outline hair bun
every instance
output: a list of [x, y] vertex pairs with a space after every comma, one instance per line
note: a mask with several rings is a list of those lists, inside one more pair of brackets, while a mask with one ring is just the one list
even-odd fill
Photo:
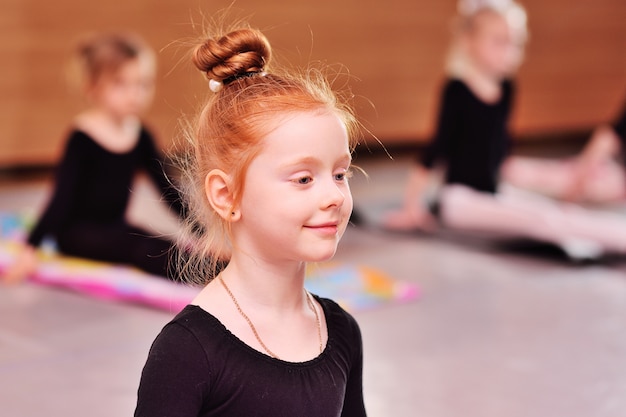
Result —
[[209, 78], [218, 81], [237, 77], [253, 72], [261, 72], [269, 61], [271, 54], [271, 47], [266, 37], [257, 30], [247, 28], [233, 31], [217, 39], [211, 37], [195, 48], [192, 59], [195, 66]]

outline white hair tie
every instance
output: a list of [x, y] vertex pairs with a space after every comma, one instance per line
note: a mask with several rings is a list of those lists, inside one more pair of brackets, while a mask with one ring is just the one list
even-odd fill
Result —
[[253, 71], [245, 73], [236, 75], [225, 79], [221, 81], [219, 81], [212, 79], [209, 80], [209, 87], [212, 92], [216, 93], [222, 90], [225, 85], [239, 79], [257, 76], [265, 77], [267, 72], [261, 71]]
[[210, 79], [209, 82], [209, 87], [212, 92], [216, 93], [222, 90], [222, 89], [224, 85], [222, 81], [218, 81], [213, 79]]

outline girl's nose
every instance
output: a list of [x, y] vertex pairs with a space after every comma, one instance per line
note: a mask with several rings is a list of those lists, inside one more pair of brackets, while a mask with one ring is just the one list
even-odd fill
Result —
[[323, 204], [324, 207], [338, 207], [344, 204], [346, 198], [345, 191], [341, 186], [337, 184], [333, 181], [328, 183], [325, 187], [324, 203]]

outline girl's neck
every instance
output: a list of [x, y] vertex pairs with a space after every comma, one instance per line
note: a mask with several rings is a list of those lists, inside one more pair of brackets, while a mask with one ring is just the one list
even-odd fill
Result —
[[306, 302], [304, 289], [305, 263], [274, 264], [266, 262], [243, 255], [234, 255], [227, 267], [221, 274], [222, 278], [241, 301], [247, 305], [253, 305], [257, 308], [261, 308], [279, 313], [302, 309]]
[[75, 120], [76, 127], [86, 133], [104, 148], [114, 153], [124, 153], [129, 151], [134, 148], [138, 140], [141, 127], [141, 122], [139, 118], [133, 115], [120, 117], [98, 107], [94, 107], [78, 115]]
[[499, 101], [502, 93], [502, 77], [498, 77], [480, 69], [479, 67], [469, 61], [465, 67], [461, 78], [475, 95], [482, 101], [488, 104], [493, 104]]
[[119, 115], [97, 106], [89, 109], [82, 113], [81, 115], [108, 126], [110, 128], [125, 129], [130, 126], [134, 126], [140, 123], [139, 118], [134, 115]]

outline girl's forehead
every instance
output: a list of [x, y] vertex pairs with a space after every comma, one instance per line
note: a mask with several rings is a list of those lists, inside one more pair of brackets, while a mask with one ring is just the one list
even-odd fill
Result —
[[485, 12], [475, 18], [476, 20], [474, 26], [476, 31], [507, 31], [510, 29], [507, 21], [504, 16], [496, 12], [491, 11], [489, 12]]
[[291, 112], [280, 115], [275, 119], [275, 127], [268, 136], [285, 134], [294, 137], [302, 137], [306, 138], [319, 135], [321, 131], [334, 130], [345, 130], [345, 125], [338, 115], [331, 111], [327, 110], [313, 110], [311, 111], [305, 111]]
[[329, 111], [313, 111], [311, 112], [296, 112], [283, 115], [274, 119], [273, 128], [269, 133], [262, 138], [263, 151], [272, 152], [282, 156], [298, 155], [349, 152], [347, 128], [338, 115]]
[[102, 73], [100, 77], [105, 81], [110, 81], [118, 79], [134, 79], [149, 80], [154, 79], [156, 72], [154, 65], [152, 62], [137, 58], [133, 58], [121, 64], [119, 67]]
[[143, 75], [152, 75], [155, 73], [156, 67], [154, 59], [146, 55], [140, 55], [135, 58], [129, 60], [125, 62], [120, 66], [119, 70], [120, 72], [124, 71], [136, 73]]

